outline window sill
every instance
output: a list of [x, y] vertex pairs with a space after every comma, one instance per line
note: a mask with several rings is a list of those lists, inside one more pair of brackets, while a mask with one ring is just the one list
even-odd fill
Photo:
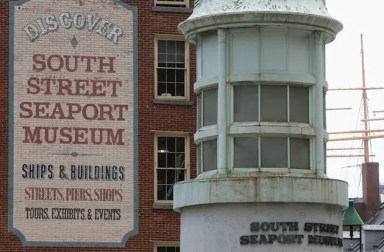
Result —
[[159, 12], [164, 12], [181, 13], [192, 13], [193, 10], [189, 8], [183, 7], [177, 7], [159, 6], [153, 6], [152, 9], [152, 11]]
[[193, 105], [193, 102], [189, 100], [179, 100], [163, 99], [154, 99], [153, 102], [154, 104], [158, 104], [173, 105], [181, 105], [188, 106]]
[[154, 209], [158, 209], [169, 210], [173, 210], [173, 204], [169, 204], [168, 202], [168, 204], [160, 203], [154, 203], [153, 206]]

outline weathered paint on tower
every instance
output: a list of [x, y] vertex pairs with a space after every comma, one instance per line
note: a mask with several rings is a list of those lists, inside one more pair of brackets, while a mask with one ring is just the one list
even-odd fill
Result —
[[193, 14], [178, 27], [190, 42], [196, 44], [197, 57], [197, 79], [194, 88], [199, 98], [197, 130], [195, 134], [195, 142], [198, 146], [198, 178], [178, 183], [175, 188], [174, 210], [181, 212], [181, 250], [186, 251], [269, 251], [340, 251], [342, 246], [342, 209], [347, 207], [347, 184], [343, 181], [329, 179], [326, 174], [325, 149], [326, 140], [324, 99], [326, 90], [325, 71], [325, 45], [333, 40], [342, 27], [341, 23], [329, 16], [322, 0], [295, 1], [267, 0], [255, 1], [202, 0], [196, 1]]

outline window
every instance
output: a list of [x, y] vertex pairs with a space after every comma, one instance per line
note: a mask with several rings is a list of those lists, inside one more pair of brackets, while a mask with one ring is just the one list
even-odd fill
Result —
[[203, 167], [202, 171], [206, 171], [215, 170], [217, 169], [217, 140], [215, 139], [213, 140], [206, 141], [202, 143], [202, 154], [203, 158], [202, 163], [203, 161]]
[[287, 144], [287, 140], [289, 139], [282, 137], [261, 137], [261, 167], [276, 168], [284, 168], [288, 167]]
[[218, 169], [217, 168], [217, 139], [211, 139], [213, 140], [209, 140], [201, 142], [197, 147], [197, 169], [199, 174], [203, 172], [205, 172]]
[[287, 86], [273, 85], [261, 85], [261, 121], [284, 122], [288, 121], [287, 114]]
[[254, 137], [235, 137], [233, 142], [234, 146], [234, 168], [283, 168], [306, 169], [310, 169], [310, 140], [306, 138], [282, 137], [256, 136]]
[[308, 139], [294, 138], [290, 138], [290, 157], [291, 167], [294, 168], [305, 169], [309, 167], [309, 143]]
[[173, 199], [173, 187], [175, 183], [185, 180], [189, 176], [188, 172], [189, 166], [189, 138], [187, 134], [182, 133], [172, 134], [159, 133], [155, 137], [155, 150], [156, 154], [155, 167], [156, 174], [155, 185], [155, 202], [171, 202]]
[[189, 0], [154, 0], [155, 2], [155, 6], [173, 7], [182, 7], [189, 8]]
[[289, 88], [290, 100], [289, 104], [290, 104], [289, 108], [290, 119], [291, 122], [300, 122], [309, 123], [309, 97], [308, 88], [304, 87], [294, 86], [290, 86]]
[[189, 53], [188, 44], [184, 41], [183, 37], [160, 35], [156, 37], [155, 48], [156, 52], [155, 65], [156, 69], [155, 73], [155, 98], [160, 99], [189, 99], [189, 82], [188, 78], [189, 74], [189, 59], [188, 57]]
[[213, 89], [202, 90], [202, 113], [203, 119], [202, 117], [203, 126], [207, 126], [216, 124], [217, 122], [217, 88]]
[[250, 122], [254, 121], [273, 122], [292, 122], [309, 123], [309, 88], [304, 86], [284, 85], [250, 85], [242, 84], [234, 86], [234, 112], [233, 117], [235, 122]]
[[155, 252], [180, 252], [180, 248], [179, 245], [171, 244], [163, 244], [155, 246]]
[[259, 167], [258, 166], [258, 154], [257, 156], [258, 150], [258, 140], [257, 138], [249, 137], [236, 137], [238, 138], [234, 138], [234, 167], [247, 168]]
[[234, 112], [234, 120], [238, 122], [253, 121], [258, 121], [258, 85], [241, 85], [239, 86], [234, 86], [234, 105], [235, 103]]

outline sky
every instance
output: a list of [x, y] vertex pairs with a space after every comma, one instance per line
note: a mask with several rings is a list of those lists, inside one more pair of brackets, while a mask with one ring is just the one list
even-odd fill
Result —
[[[337, 35], [335, 40], [326, 46], [326, 77], [329, 89], [338, 88], [362, 87], [362, 74], [360, 46], [360, 34], [363, 34], [364, 45], [365, 77], [367, 87], [384, 87], [384, 26], [384, 0], [326, 0], [328, 11], [332, 17], [340, 21], [345, 28]], [[361, 130], [365, 127], [361, 120], [363, 115], [362, 100], [362, 91], [327, 91], [327, 108], [352, 108], [347, 110], [327, 110], [327, 132]], [[361, 197], [361, 164], [364, 158], [353, 157], [327, 158], [327, 175], [332, 178], [346, 180], [349, 184], [349, 197]], [[370, 119], [384, 118], [384, 113], [374, 112], [372, 111], [384, 110], [384, 89], [382, 90], [368, 91], [368, 106]], [[378, 138], [370, 141], [371, 161], [380, 163], [380, 182], [384, 185], [384, 138]], [[328, 142], [328, 148], [362, 148], [362, 141], [339, 141], [337, 142]], [[363, 150], [356, 149], [343, 151], [328, 151], [328, 155], [335, 155], [362, 154]], [[379, 129], [384, 130], [384, 120], [370, 121], [369, 126], [370, 130]], [[345, 134], [339, 135], [330, 135], [330, 137], [349, 137]], [[384, 131], [373, 133], [375, 136], [384, 135]], [[352, 136], [359, 136], [358, 133]]]

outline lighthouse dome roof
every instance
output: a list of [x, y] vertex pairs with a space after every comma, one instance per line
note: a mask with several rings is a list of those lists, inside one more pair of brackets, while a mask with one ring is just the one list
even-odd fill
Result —
[[320, 30], [324, 30], [334, 35], [342, 29], [342, 24], [330, 16], [325, 5], [325, 0], [195, 0], [194, 9], [192, 15], [185, 21], [179, 25], [179, 30], [186, 35], [192, 32], [201, 31], [209, 29], [214, 29], [218, 27], [248, 26], [254, 24], [287, 24], [308, 26]]

